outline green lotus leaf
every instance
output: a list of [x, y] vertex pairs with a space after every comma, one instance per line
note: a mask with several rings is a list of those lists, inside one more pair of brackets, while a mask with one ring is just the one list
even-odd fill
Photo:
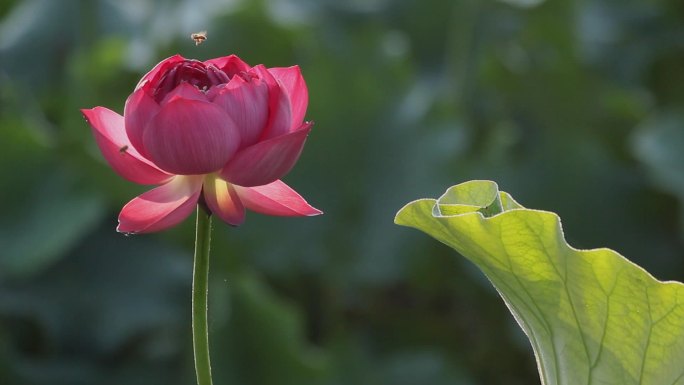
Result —
[[456, 250], [480, 268], [494, 286], [529, 339], [536, 357], [542, 385], [612, 384], [617, 385], [684, 385], [684, 284], [677, 282], [661, 282], [639, 267], [611, 249], [576, 250], [565, 241], [559, 218], [555, 213], [524, 208], [490, 181], [470, 181], [450, 188], [440, 199], [421, 199], [408, 204], [398, 212], [394, 223], [419, 229]]

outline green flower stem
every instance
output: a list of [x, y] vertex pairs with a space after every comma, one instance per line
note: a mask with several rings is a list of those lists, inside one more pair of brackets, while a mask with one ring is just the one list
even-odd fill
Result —
[[192, 302], [192, 323], [194, 356], [197, 381], [198, 385], [212, 385], [208, 335], [207, 312], [208, 281], [209, 271], [209, 259], [211, 232], [211, 214], [200, 204], [197, 209], [196, 234], [193, 275]]

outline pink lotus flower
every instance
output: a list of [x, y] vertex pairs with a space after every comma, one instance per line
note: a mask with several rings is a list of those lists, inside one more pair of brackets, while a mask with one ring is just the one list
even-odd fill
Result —
[[201, 62], [176, 55], [161, 62], [142, 78], [126, 102], [123, 116], [103, 107], [81, 110], [91, 127], [97, 143], [108, 163], [123, 178], [139, 184], [161, 185], [131, 200], [121, 211], [117, 231], [128, 233], [142, 233], [158, 231], [174, 226], [189, 216], [199, 202], [224, 221], [237, 226], [244, 221], [246, 209], [265, 214], [283, 216], [309, 216], [321, 214], [292, 189], [280, 180], [296, 163], [312, 124], [303, 120], [308, 102], [308, 91], [298, 66], [283, 68], [267, 68], [262, 65], [251, 67], [234, 55]]

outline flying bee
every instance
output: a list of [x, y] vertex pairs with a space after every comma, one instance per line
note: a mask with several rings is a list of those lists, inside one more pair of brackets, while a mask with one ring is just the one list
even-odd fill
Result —
[[122, 146], [119, 150], [119, 151], [121, 154], [126, 153], [128, 149], [128, 145], [126, 145]]
[[194, 41], [196, 46], [200, 45], [202, 43], [207, 39], [207, 31], [199, 31], [201, 32], [192, 33], [190, 36], [193, 41]]

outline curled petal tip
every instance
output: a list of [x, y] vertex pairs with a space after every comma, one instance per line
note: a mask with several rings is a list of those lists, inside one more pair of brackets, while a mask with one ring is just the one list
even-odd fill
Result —
[[313, 207], [300, 195], [294, 190], [279, 179], [266, 185], [253, 187], [234, 186], [237, 193], [244, 206], [253, 211], [268, 215], [283, 216], [314, 216], [322, 214], [323, 212]]
[[313, 209], [311, 213], [306, 215], [307, 216], [311, 217], [314, 216], [318, 216], [324, 214], [324, 212], [318, 209], [312, 207], [312, 209]]
[[96, 107], [92, 109], [82, 109], [81, 112], [92, 129], [96, 142], [108, 164], [122, 177], [135, 183], [142, 184], [159, 184], [168, 180], [171, 176], [159, 169], [138, 152], [129, 140], [124, 128], [124, 118], [115, 112], [103, 107]]

